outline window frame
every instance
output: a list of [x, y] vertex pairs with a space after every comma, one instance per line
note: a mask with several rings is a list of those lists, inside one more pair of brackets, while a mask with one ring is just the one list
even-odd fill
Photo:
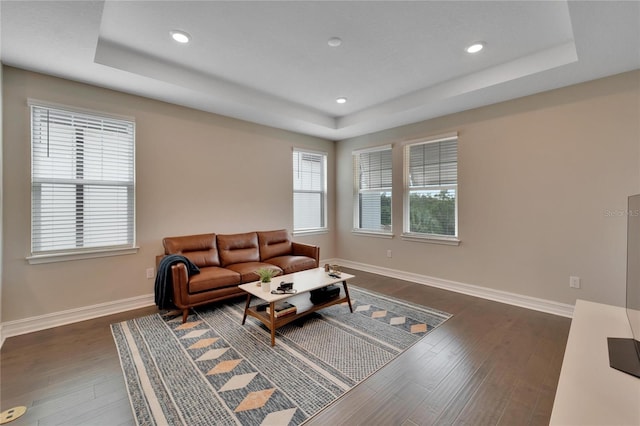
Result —
[[[30, 128], [30, 253], [26, 258], [29, 264], [36, 264], [112, 256], [137, 253], [139, 248], [136, 243], [137, 234], [136, 225], [136, 126], [134, 117], [118, 115], [82, 108], [32, 99], [27, 99], [27, 104], [29, 108]], [[79, 181], [75, 179], [64, 179], [48, 176], [36, 178], [34, 164], [35, 156], [34, 145], [37, 140], [34, 133], [35, 108], [50, 110], [56, 110], [69, 115], [75, 114], [93, 118], [97, 120], [120, 121], [131, 127], [131, 162], [127, 164], [131, 169], [131, 180], [126, 182], [103, 179], [85, 180], [83, 174]], [[36, 250], [35, 232], [34, 228], [37, 222], [35, 216], [37, 208], [34, 203], [37, 203], [35, 196], [42, 187], [48, 184], [61, 184], [76, 185], [76, 192], [81, 187], [80, 192], [83, 198], [80, 204], [84, 207], [86, 199], [84, 191], [87, 184], [94, 187], [121, 187], [126, 188], [127, 198], [127, 217], [131, 218], [130, 242], [114, 245], [98, 245], [89, 247], [57, 248], [46, 250]], [[79, 214], [82, 218], [80, 226], [82, 229], [86, 225], [84, 218], [85, 211]], [[73, 161], [77, 161], [77, 156], [84, 157], [84, 151], [76, 153]], [[77, 132], [76, 127], [69, 128]], [[82, 239], [86, 236], [83, 230]]]
[[[295, 175], [292, 176], [293, 212], [293, 235], [305, 235], [319, 233], [324, 233], [328, 232], [328, 210], [327, 206], [328, 198], [327, 190], [328, 186], [327, 170], [328, 164], [328, 156], [327, 152], [295, 147], [292, 150], [292, 161], [295, 161], [295, 153], [320, 156], [322, 159], [320, 180], [323, 188], [319, 191], [314, 190], [296, 189], [295, 184]], [[320, 194], [321, 206], [321, 211], [320, 215], [321, 227], [302, 228], [296, 229], [295, 193], [308, 194]], [[292, 166], [292, 174], [295, 174], [295, 168]]]
[[[405, 240], [450, 245], [459, 245], [460, 241], [459, 237], [460, 233], [458, 217], [459, 207], [459, 199], [458, 164], [459, 162], [458, 149], [459, 138], [457, 133], [408, 141], [403, 144], [403, 231], [400, 237]], [[456, 140], [456, 184], [425, 185], [412, 187], [410, 184], [410, 151], [412, 146], [423, 145]], [[453, 189], [455, 194], [454, 201], [454, 221], [455, 231], [454, 235], [414, 232], [410, 231], [410, 193], [418, 191], [435, 191], [450, 190]]]
[[[372, 236], [383, 238], [393, 238], [393, 144], [387, 144], [385, 145], [355, 150], [352, 153], [353, 175], [353, 222], [352, 233], [358, 235]], [[391, 156], [391, 169], [390, 167], [391, 179], [390, 186], [381, 187], [372, 189], [361, 189], [360, 180], [360, 155], [382, 151], [389, 151]], [[362, 228], [360, 222], [361, 210], [360, 195], [363, 193], [383, 193], [381, 192], [389, 193], [390, 203], [390, 221], [388, 230], [378, 229]]]

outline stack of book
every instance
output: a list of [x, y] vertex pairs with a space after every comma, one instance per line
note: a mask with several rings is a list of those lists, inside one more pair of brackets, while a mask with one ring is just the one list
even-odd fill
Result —
[[[278, 302], [274, 304], [275, 311], [274, 315], [276, 318], [294, 314], [297, 312], [296, 306], [288, 302], [284, 301], [282, 302]], [[270, 306], [267, 306], [266, 313], [270, 315], [271, 314], [270, 310]]]

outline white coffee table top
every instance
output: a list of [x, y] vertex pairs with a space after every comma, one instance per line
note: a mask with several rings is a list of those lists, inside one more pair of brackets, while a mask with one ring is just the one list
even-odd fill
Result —
[[[342, 272], [339, 278], [330, 277], [323, 267], [317, 268], [279, 276], [272, 278], [272, 284], [278, 284], [281, 282], [293, 282], [293, 289], [298, 291], [294, 294], [271, 294], [270, 289], [266, 291], [260, 286], [258, 286], [259, 281], [239, 285], [239, 288], [254, 296], [258, 297], [268, 302], [274, 302], [292, 297], [292, 296], [320, 288], [352, 279], [355, 276]], [[278, 287], [276, 285], [272, 288]]]

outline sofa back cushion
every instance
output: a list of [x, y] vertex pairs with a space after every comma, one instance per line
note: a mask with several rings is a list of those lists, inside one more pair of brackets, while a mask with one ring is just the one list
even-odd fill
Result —
[[216, 234], [204, 234], [175, 237], [167, 237], [163, 239], [163, 245], [165, 249], [165, 254], [179, 254], [186, 257], [198, 267], [216, 266], [220, 265], [216, 240]]
[[217, 235], [217, 242], [221, 263], [223, 267], [232, 264], [247, 262], [257, 262], [260, 260], [257, 233], [251, 232], [250, 233], [221, 235]]
[[292, 255], [292, 246], [288, 231], [285, 229], [283, 230], [270, 231], [262, 232], [258, 232], [259, 247], [260, 253], [260, 260], [262, 261], [279, 256], [288, 255]]

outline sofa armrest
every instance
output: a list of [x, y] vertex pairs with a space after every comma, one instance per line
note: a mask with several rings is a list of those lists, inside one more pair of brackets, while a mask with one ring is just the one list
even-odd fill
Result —
[[183, 263], [177, 263], [171, 266], [173, 293], [173, 302], [177, 307], [182, 309], [188, 306], [186, 304], [188, 293], [188, 274], [186, 265]]
[[320, 266], [319, 265], [319, 250], [320, 250], [319, 246], [295, 242], [292, 242], [292, 255], [306, 256], [315, 259], [316, 267]]

